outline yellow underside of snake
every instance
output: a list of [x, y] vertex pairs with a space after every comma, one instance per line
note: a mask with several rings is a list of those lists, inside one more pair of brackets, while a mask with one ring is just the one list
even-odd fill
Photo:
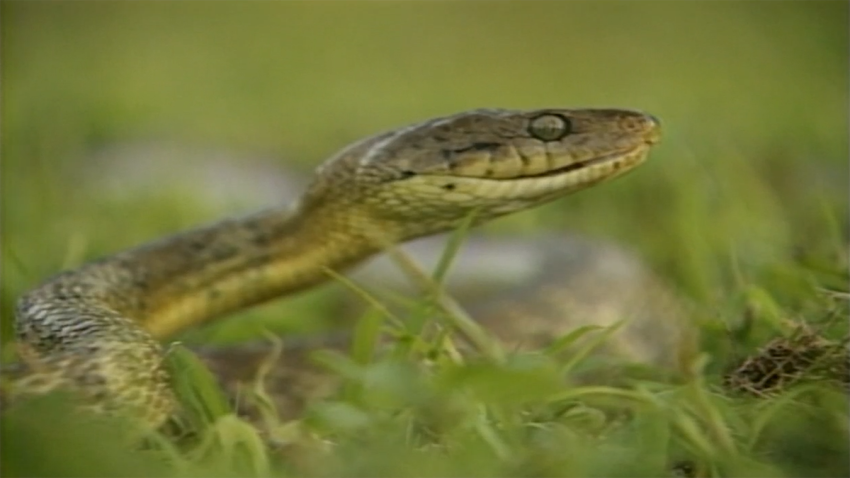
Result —
[[620, 175], [641, 164], [661, 135], [658, 120], [637, 111], [613, 109], [542, 109], [526, 111], [485, 109], [430, 120], [371, 136], [345, 148], [321, 165], [305, 194], [291, 207], [275, 208], [172, 235], [56, 275], [19, 299], [16, 323], [21, 352], [28, 371], [13, 386], [20, 394], [71, 388], [102, 408], [126, 410], [155, 426], [174, 411], [175, 401], [162, 361], [162, 350], [159, 341], [187, 328], [267, 300], [316, 285], [331, 278], [329, 271], [341, 271], [399, 242], [454, 229], [473, 213], [476, 223], [535, 206]]

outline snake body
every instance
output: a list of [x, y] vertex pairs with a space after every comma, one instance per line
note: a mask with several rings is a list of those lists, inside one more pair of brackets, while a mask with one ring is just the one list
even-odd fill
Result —
[[452, 229], [473, 213], [477, 223], [538, 205], [627, 172], [643, 162], [660, 135], [659, 122], [651, 116], [630, 110], [602, 109], [543, 109], [527, 111], [476, 110], [414, 124], [372, 136], [346, 147], [318, 168], [311, 186], [292, 207], [275, 208], [169, 236], [61, 273], [20, 298], [16, 315], [17, 332], [27, 370], [14, 386], [24, 394], [69, 387], [103, 408], [127, 411], [156, 426], [174, 411], [175, 401], [162, 361], [161, 340], [181, 330], [270, 299], [312, 286], [330, 278], [328, 270], [343, 270], [396, 243]]
[[[676, 373], [693, 346], [696, 330], [688, 320], [688, 303], [634, 253], [614, 243], [574, 234], [540, 234], [533, 237], [510, 237], [469, 234], [441, 285], [480, 326], [492, 333], [506, 350], [536, 351], [551, 345], [554, 341], [581, 326], [609, 326], [624, 320], [622, 327], [598, 346], [581, 371], [573, 370], [569, 380], [594, 384], [616, 380], [623, 366], [649, 365], [655, 373]], [[243, 415], [258, 418], [262, 415], [252, 394], [259, 383], [279, 417], [286, 420], [302, 417], [305, 406], [339, 391], [340, 377], [310, 359], [316, 349], [331, 349], [345, 354], [351, 347], [351, 338], [346, 332], [304, 337], [288, 337], [279, 343], [266, 340], [224, 345], [204, 345], [194, 349]], [[392, 304], [416, 303], [422, 294], [406, 284], [407, 278], [385, 254], [348, 275], [401, 318], [409, 311], [401, 304], [396, 311]], [[403, 249], [426, 270], [435, 270], [445, 247], [445, 237], [431, 236], [405, 245]], [[344, 299], [340, 312], [347, 324], [364, 314], [363, 299], [355, 294], [341, 294]], [[588, 341], [579, 340], [571, 350], [584, 346]]]

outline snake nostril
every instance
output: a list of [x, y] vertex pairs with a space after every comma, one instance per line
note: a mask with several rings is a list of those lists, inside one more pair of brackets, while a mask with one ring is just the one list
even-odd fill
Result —
[[650, 144], [655, 144], [661, 139], [661, 123], [658, 118], [650, 114], [645, 114], [643, 123], [644, 127], [644, 137], [646, 142]]

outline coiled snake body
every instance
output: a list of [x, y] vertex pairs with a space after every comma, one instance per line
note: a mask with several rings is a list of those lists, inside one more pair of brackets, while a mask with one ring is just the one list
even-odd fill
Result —
[[607, 109], [542, 109], [529, 111], [477, 110], [424, 122], [382, 133], [349, 145], [318, 168], [313, 184], [293, 207], [265, 211], [167, 237], [57, 275], [19, 299], [16, 317], [17, 332], [28, 371], [15, 385], [16, 390], [29, 393], [69, 387], [103, 408], [127, 410], [155, 426], [173, 412], [175, 401], [162, 362], [162, 350], [158, 341], [183, 329], [272, 298], [303, 289], [329, 279], [328, 270], [342, 270], [398, 242], [455, 228], [474, 211], [476, 223], [538, 205], [622, 174], [642, 163], [661, 133], [657, 119], [635, 111]]

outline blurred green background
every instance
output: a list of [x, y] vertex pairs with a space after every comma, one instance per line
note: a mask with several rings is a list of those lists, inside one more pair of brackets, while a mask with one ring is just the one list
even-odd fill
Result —
[[847, 5], [841, 2], [18, 2], [3, 2], [2, 137], [3, 315], [6, 332], [13, 299], [51, 273], [141, 241], [220, 217], [223, 211], [200, 210], [185, 201], [110, 201], [101, 191], [80, 186], [79, 174], [90, 150], [104, 144], [142, 139], [164, 139], [276, 156], [281, 162], [311, 167], [352, 140], [402, 124], [476, 107], [611, 106], [644, 109], [663, 119], [665, 139], [648, 164], [626, 178], [529, 213], [500, 220], [486, 230], [514, 231], [553, 227], [610, 237], [635, 247], [697, 299], [715, 302], [766, 267], [775, 266], [801, 253], [828, 262], [843, 259], [847, 235], [848, 124]]
[[[701, 317], [720, 334], [753, 314], [765, 337], [781, 319], [820, 318], [830, 313], [818, 290], [847, 291], [848, 198], [848, 2], [341, 2], [2, 2], [2, 202], [2, 313], [4, 338], [8, 340], [14, 299], [50, 274], [143, 241], [220, 217], [226, 211], [203, 208], [183, 200], [116, 200], [82, 183], [81, 172], [93, 149], [115, 142], [160, 139], [278, 157], [281, 165], [309, 168], [351, 141], [398, 125], [478, 107], [613, 106], [646, 110], [662, 119], [666, 136], [647, 164], [627, 177], [533, 211], [502, 219], [484, 227], [487, 233], [531, 234], [541, 229], [562, 229], [610, 238], [633, 247], [678, 289], [699, 304]], [[242, 314], [228, 330], [237, 335], [252, 322], [283, 321], [278, 330], [297, 330], [325, 320], [319, 292]], [[163, 165], [162, 176], [176, 174]]]

